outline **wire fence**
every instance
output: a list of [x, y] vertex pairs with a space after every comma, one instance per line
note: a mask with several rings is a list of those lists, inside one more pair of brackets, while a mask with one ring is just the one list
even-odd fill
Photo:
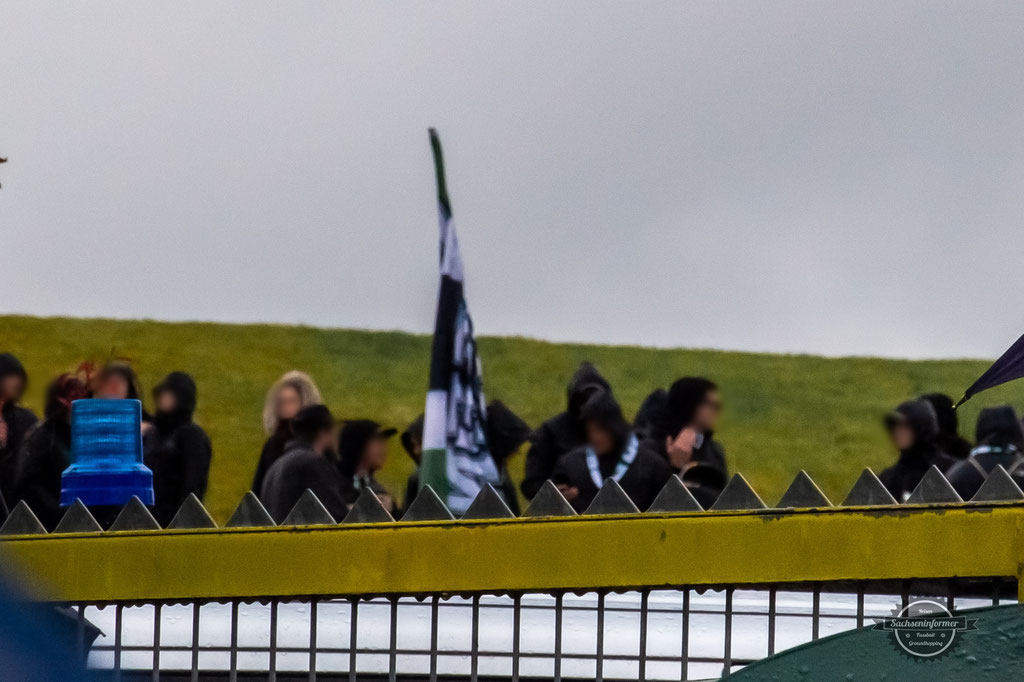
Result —
[[573, 680], [690, 680], [723, 677], [749, 663], [797, 645], [872, 623], [920, 597], [940, 600], [950, 610], [1016, 602], [1016, 579], [992, 579], [789, 584], [751, 587], [725, 586], [715, 589], [658, 589], [617, 592], [407, 597], [283, 599], [270, 598], [253, 601], [122, 604], [75, 604], [83, 632], [86, 618], [103, 632], [87, 653], [89, 667], [112, 670], [116, 680], [405, 680]]

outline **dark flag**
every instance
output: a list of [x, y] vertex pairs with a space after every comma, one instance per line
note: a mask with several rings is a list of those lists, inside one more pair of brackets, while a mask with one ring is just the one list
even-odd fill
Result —
[[430, 485], [454, 513], [462, 515], [485, 484], [499, 485], [500, 475], [489, 450], [485, 434], [486, 406], [482, 388], [481, 367], [463, 288], [463, 267], [446, 188], [441, 146], [435, 130], [430, 129], [430, 138], [437, 176], [440, 233], [440, 283], [424, 422], [423, 453], [420, 474], [420, 487]]
[[976, 394], [982, 391], [1002, 384], [1012, 380], [1024, 377], [1024, 336], [1022, 336], [987, 370], [966, 390], [962, 398], [956, 403], [957, 408]]

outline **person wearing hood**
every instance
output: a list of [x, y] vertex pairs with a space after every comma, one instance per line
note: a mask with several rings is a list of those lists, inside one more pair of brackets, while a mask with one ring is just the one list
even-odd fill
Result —
[[668, 392], [661, 425], [655, 431], [654, 439], [648, 441], [650, 449], [662, 454], [670, 464], [673, 470], [685, 478], [686, 471], [699, 465], [720, 471], [723, 480], [729, 475], [723, 446], [714, 439], [714, 431], [723, 406], [717, 385], [708, 379], [699, 377], [683, 377], [672, 384]]
[[105, 399], [131, 399], [138, 400], [143, 403], [142, 413], [143, 431], [148, 430], [152, 423], [153, 417], [145, 408], [141, 386], [137, 375], [131, 365], [123, 361], [117, 361], [106, 364], [98, 373], [94, 381], [93, 397]]
[[934, 465], [944, 472], [957, 461], [939, 448], [936, 441], [939, 433], [938, 420], [934, 409], [928, 401], [920, 399], [904, 402], [885, 418], [885, 424], [892, 442], [900, 453], [897, 462], [880, 473], [879, 479], [899, 503], [908, 498], [929, 468]]
[[971, 452], [971, 443], [960, 435], [958, 429], [958, 417], [952, 398], [948, 395], [941, 393], [930, 393], [920, 397], [931, 404], [936, 413], [939, 426], [939, 434], [936, 440], [937, 444], [941, 450], [949, 455], [958, 459], [965, 459]]
[[609, 393], [595, 393], [582, 407], [580, 415], [585, 433], [585, 444], [571, 451], [558, 462], [552, 475], [552, 480], [577, 512], [582, 513], [588, 508], [607, 479], [615, 480], [641, 511], [647, 509], [672, 475], [672, 471], [665, 459], [641, 444], [623, 415], [620, 406]]
[[47, 389], [45, 401], [44, 421], [31, 430], [18, 452], [12, 504], [24, 500], [46, 528], [52, 531], [61, 519], [64, 510], [60, 506], [61, 479], [63, 471], [70, 465], [71, 432], [70, 419], [72, 401], [88, 398], [89, 390], [86, 384], [71, 374], [63, 374], [56, 378]]
[[304, 372], [293, 370], [285, 374], [271, 386], [266, 395], [262, 418], [267, 438], [263, 446], [252, 484], [250, 489], [258, 494], [262, 487], [267, 471], [284, 452], [286, 444], [292, 439], [291, 421], [302, 408], [322, 402], [320, 391], [310, 376]]
[[16, 465], [16, 454], [28, 432], [39, 421], [33, 412], [19, 405], [27, 385], [27, 374], [21, 362], [11, 353], [0, 353], [0, 500], [5, 500], [12, 509], [15, 503], [12, 499], [13, 488]]
[[376, 479], [376, 474], [386, 463], [388, 451], [388, 441], [398, 430], [391, 428], [382, 429], [380, 424], [367, 418], [345, 421], [339, 435], [337, 452], [338, 456], [338, 466], [342, 479], [341, 495], [349, 507], [357, 500], [362, 489], [366, 488], [375, 493], [387, 511], [394, 516], [398, 513], [397, 502], [387, 489]]
[[976, 440], [978, 444], [970, 453], [967, 459], [955, 463], [947, 473], [947, 479], [963, 500], [971, 500], [994, 468], [999, 464], [1006, 470], [1019, 486], [1024, 486], [1024, 429], [1013, 406], [1006, 405], [983, 409], [979, 414], [976, 426]]
[[335, 421], [329, 409], [320, 403], [302, 408], [291, 420], [292, 438], [286, 443], [283, 454], [269, 468], [258, 496], [276, 523], [281, 524], [306, 490], [312, 491], [336, 521], [341, 521], [347, 513], [349, 507], [342, 495], [344, 483], [336, 464], [330, 454], [335, 439]]
[[516, 487], [508, 469], [508, 461], [530, 437], [531, 431], [530, 426], [502, 402], [495, 399], [487, 405], [487, 421], [485, 427], [488, 446], [492, 457], [501, 475], [501, 480], [497, 489], [501, 494], [509, 508], [516, 516], [520, 516], [520, 507]]
[[669, 436], [668, 415], [668, 392], [661, 387], [651, 392], [644, 400], [634, 416], [633, 429], [642, 442], [652, 443], [657, 442], [663, 442]]
[[172, 372], [152, 390], [156, 411], [152, 427], [144, 436], [144, 463], [153, 471], [155, 504], [153, 510], [154, 517], [163, 527], [169, 523], [190, 492], [202, 501], [206, 491], [212, 451], [210, 441], [203, 429], [193, 422], [193, 414], [196, 407], [197, 389], [192, 377], [182, 372]]
[[551, 475], [559, 459], [568, 452], [582, 446], [585, 441], [585, 435], [579, 412], [589, 398], [598, 393], [612, 394], [611, 386], [590, 362], [582, 362], [572, 377], [567, 388], [567, 410], [545, 421], [531, 437], [531, 446], [526, 455], [524, 478], [520, 488], [527, 499], [532, 499], [543, 484]]

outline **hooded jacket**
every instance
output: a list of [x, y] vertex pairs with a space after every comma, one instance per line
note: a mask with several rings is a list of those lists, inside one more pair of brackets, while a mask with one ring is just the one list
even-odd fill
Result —
[[206, 491], [212, 451], [210, 441], [203, 429], [192, 421], [198, 391], [190, 375], [181, 372], [172, 372], [152, 391], [155, 399], [166, 390], [175, 396], [175, 409], [171, 412], [156, 411], [151, 429], [144, 436], [144, 463], [153, 471], [155, 503], [152, 515], [165, 527], [173, 518], [183, 501], [193, 492], [201, 501]]
[[[661, 396], [657, 390], [645, 400], [637, 416], [646, 447], [669, 460], [666, 447], [666, 438], [674, 438], [685, 428], [691, 425], [697, 410], [709, 392], [715, 389], [716, 385], [708, 379], [697, 377], [684, 377], [674, 382], [667, 393]], [[690, 461], [695, 465], [700, 465], [717, 470], [721, 476], [709, 476], [713, 478], [727, 479], [728, 473], [724, 449], [720, 443], [714, 439], [714, 433], [709, 431], [702, 434]]]
[[668, 437], [670, 428], [668, 424], [668, 392], [661, 387], [652, 392], [644, 399], [634, 418], [633, 427], [634, 431], [642, 441], [663, 441]]
[[946, 474], [949, 482], [964, 500], [970, 500], [977, 492], [991, 471], [999, 464], [1006, 470], [1019, 486], [1024, 486], [1024, 430], [1013, 407], [1007, 405], [983, 409], [979, 415], [976, 427], [976, 438], [978, 445], [972, 450], [968, 459], [956, 462]]
[[[34, 413], [27, 409], [18, 405], [21, 395], [0, 404], [0, 495], [12, 509], [15, 502], [13, 498], [13, 489], [16, 466], [16, 454], [28, 432], [38, 421]], [[11, 353], [0, 353], [0, 382], [10, 376], [18, 376], [27, 384], [27, 374], [21, 362]]]
[[551, 475], [560, 457], [584, 444], [584, 435], [580, 419], [580, 412], [585, 402], [595, 393], [612, 393], [611, 386], [590, 362], [582, 362], [567, 385], [567, 410], [544, 422], [531, 437], [532, 444], [526, 456], [524, 479], [520, 487], [526, 499], [531, 499]]
[[102, 368], [97, 378], [98, 384], [102, 385], [105, 378], [113, 376], [121, 378], [127, 386], [127, 393], [124, 397], [128, 399], [138, 400], [143, 403], [142, 410], [142, 422], [147, 423], [152, 422], [153, 417], [145, 408], [141, 385], [136, 372], [129, 363], [122, 361], [115, 361], [107, 364]]
[[87, 386], [72, 375], [66, 373], [53, 381], [47, 390], [44, 421], [33, 428], [25, 439], [17, 454], [13, 501], [24, 500], [47, 529], [53, 531], [65, 511], [60, 506], [60, 497], [62, 473], [70, 464], [71, 431], [70, 422], [71, 402], [88, 396]]
[[326, 455], [317, 453], [306, 439], [296, 438], [288, 442], [282, 456], [269, 467], [259, 497], [276, 523], [281, 524], [307, 488], [312, 491], [336, 521], [340, 522], [347, 514], [349, 507], [342, 495], [344, 484], [336, 463]]
[[266, 394], [262, 418], [264, 429], [268, 436], [262, 448], [252, 484], [250, 489], [258, 495], [269, 467], [284, 453], [285, 445], [293, 438], [290, 420], [279, 419], [276, 412], [278, 395], [283, 388], [292, 387], [300, 396], [301, 408], [322, 403], [320, 391], [309, 375], [300, 371], [289, 371], [273, 384]]
[[[596, 455], [601, 481], [613, 476], [630, 439], [633, 434], [616, 401], [607, 393], [593, 395], [580, 413], [584, 423], [588, 421], [597, 423], [613, 437], [614, 449], [606, 455]], [[640, 510], [647, 510], [673, 473], [666, 460], [640, 444], [633, 460], [617, 482]], [[578, 493], [569, 502], [578, 513], [584, 512], [594, 500], [600, 488], [594, 480], [588, 461], [588, 447], [584, 445], [574, 449], [559, 460], [552, 474], [552, 482], [578, 489]]]
[[881, 472], [879, 479], [897, 501], [902, 502], [911, 494], [929, 468], [934, 465], [945, 473], [957, 460], [940, 450], [936, 442], [939, 431], [938, 420], [934, 409], [930, 403], [924, 400], [912, 400], [899, 405], [889, 419], [898, 418], [905, 419], [914, 434], [914, 441], [911, 447], [901, 451], [896, 463]]
[[951, 456], [960, 459], [966, 458], [971, 453], [971, 443], [960, 435], [958, 429], [958, 419], [952, 398], [946, 394], [938, 393], [932, 393], [921, 396], [921, 399], [928, 401], [935, 410], [939, 427], [939, 433], [936, 440], [939, 449]]

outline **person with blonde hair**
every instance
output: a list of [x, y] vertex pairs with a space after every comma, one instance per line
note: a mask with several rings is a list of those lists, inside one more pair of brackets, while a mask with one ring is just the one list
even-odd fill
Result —
[[311, 377], [303, 372], [295, 370], [286, 373], [271, 386], [266, 395], [263, 412], [263, 424], [267, 437], [260, 456], [251, 489], [259, 494], [262, 488], [266, 473], [285, 451], [285, 446], [292, 438], [292, 421], [302, 408], [322, 403], [320, 391]]

